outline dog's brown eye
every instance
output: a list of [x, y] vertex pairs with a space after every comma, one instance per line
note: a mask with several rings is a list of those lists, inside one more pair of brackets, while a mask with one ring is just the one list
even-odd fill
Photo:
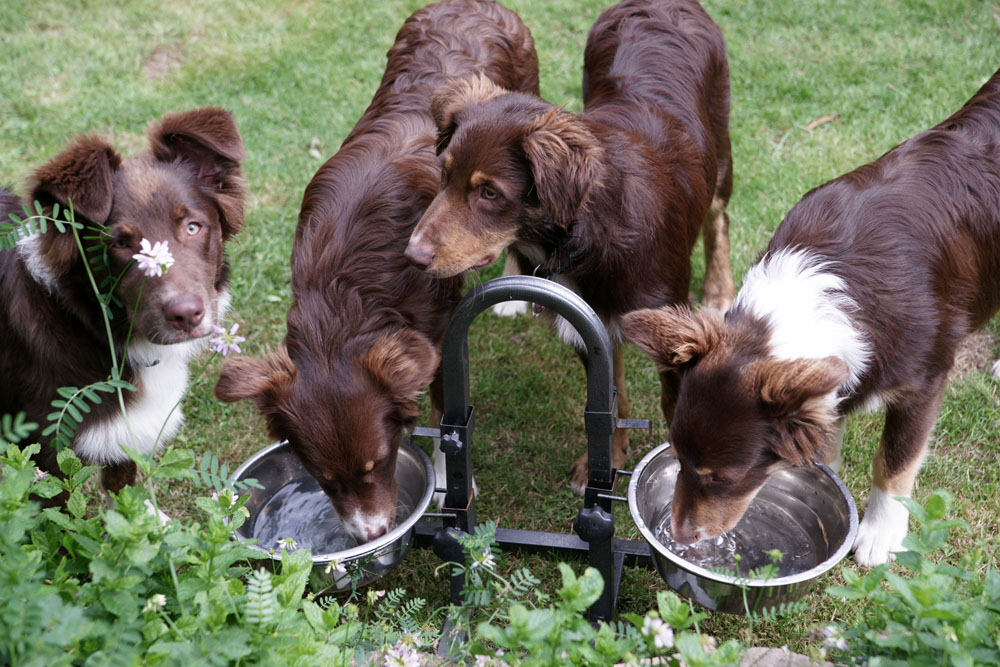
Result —
[[498, 197], [498, 193], [494, 190], [488, 187], [484, 186], [481, 190], [481, 194], [485, 199], [490, 200], [494, 200]]
[[194, 235], [198, 233], [202, 228], [201, 224], [194, 222], [189, 222], [187, 226], [187, 233], [190, 235]]
[[121, 249], [125, 249], [131, 247], [128, 239], [120, 237], [113, 240], [112, 245], [113, 247]]

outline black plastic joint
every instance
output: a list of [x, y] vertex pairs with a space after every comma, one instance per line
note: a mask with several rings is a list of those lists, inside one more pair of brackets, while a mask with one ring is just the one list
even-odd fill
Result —
[[457, 539], [468, 534], [457, 528], [451, 527], [442, 529], [435, 534], [433, 542], [433, 550], [435, 554], [445, 562], [465, 563], [465, 551]]
[[614, 534], [614, 520], [611, 514], [598, 505], [581, 509], [573, 525], [575, 531], [583, 541], [591, 544], [604, 542], [611, 539]]

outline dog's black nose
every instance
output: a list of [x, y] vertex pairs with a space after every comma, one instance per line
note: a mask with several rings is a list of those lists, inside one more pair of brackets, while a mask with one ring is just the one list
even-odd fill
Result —
[[171, 301], [163, 307], [163, 313], [166, 320], [173, 328], [189, 332], [200, 324], [204, 316], [204, 305], [202, 300], [199, 296], [188, 294]]
[[416, 246], [412, 243], [408, 245], [404, 254], [409, 261], [417, 267], [423, 270], [430, 266], [436, 257], [436, 253], [432, 250], [425, 247]]

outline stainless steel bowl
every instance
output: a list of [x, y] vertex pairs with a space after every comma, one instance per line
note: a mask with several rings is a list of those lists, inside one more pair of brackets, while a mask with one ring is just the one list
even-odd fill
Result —
[[283, 552], [265, 534], [272, 534], [274, 525], [269, 523], [280, 509], [279, 502], [287, 502], [289, 507], [297, 507], [295, 542], [301, 547], [320, 546], [311, 553], [314, 566], [311, 581], [314, 590], [325, 588], [329, 592], [345, 591], [370, 584], [398, 565], [408, 550], [414, 525], [427, 509], [434, 492], [435, 478], [432, 464], [426, 454], [404, 438], [397, 455], [396, 476], [399, 497], [395, 528], [378, 539], [359, 545], [345, 535], [332, 549], [323, 546], [334, 543], [329, 535], [343, 530], [332, 506], [286, 442], [272, 444], [253, 455], [232, 474], [233, 480], [256, 479], [264, 488], [250, 488], [249, 518], [235, 533], [240, 540], [256, 540], [262, 536], [271, 544], [250, 544], [278, 562]]
[[[834, 566], [847, 555], [855, 539], [858, 527], [858, 514], [853, 498], [842, 481], [825, 465], [796, 468], [775, 473], [756, 496], [746, 514], [732, 531], [737, 547], [733, 550], [743, 558], [736, 566], [705, 568], [678, 555], [664, 544], [663, 524], [669, 525], [669, 515], [676, 479], [681, 466], [666, 442], [647, 454], [635, 468], [628, 489], [628, 501], [632, 518], [649, 546], [657, 570], [671, 588], [708, 609], [738, 614], [771, 608], [797, 599], [807, 592], [817, 578]], [[754, 568], [772, 563], [766, 553], [774, 548], [785, 554], [772, 578], [756, 578]]]

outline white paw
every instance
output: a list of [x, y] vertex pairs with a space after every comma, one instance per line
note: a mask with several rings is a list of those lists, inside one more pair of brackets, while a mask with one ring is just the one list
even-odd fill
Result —
[[495, 304], [492, 308], [493, 313], [500, 317], [515, 317], [521, 314], [525, 314], [529, 312], [529, 303], [524, 301], [506, 301]]
[[868, 506], [860, 525], [853, 549], [855, 553], [854, 559], [859, 565], [871, 567], [895, 558], [894, 552], [905, 550], [902, 543], [907, 533], [909, 514], [905, 507], [891, 496], [874, 486], [868, 500]]
[[158, 518], [162, 526], [165, 525], [171, 521], [171, 517], [153, 506], [152, 502], [147, 498], [144, 502], [147, 513]]
[[[438, 488], [446, 488], [447, 483], [446, 472], [446, 458], [444, 453], [440, 451], [439, 443], [439, 439], [435, 438], [432, 458], [434, 467], [435, 479], [435, 486]], [[439, 511], [444, 507], [445, 499], [445, 493], [438, 492], [433, 495], [432, 501]], [[473, 493], [477, 498], [479, 493], [474, 477], [472, 481]]]
[[997, 360], [992, 367], [991, 375], [995, 378], [1000, 379], [1000, 360]]

